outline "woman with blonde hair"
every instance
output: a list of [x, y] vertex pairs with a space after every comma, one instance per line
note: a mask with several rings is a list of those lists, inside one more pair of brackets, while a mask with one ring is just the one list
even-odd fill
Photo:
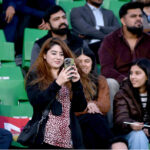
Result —
[[48, 116], [40, 129], [40, 131], [38, 134], [35, 145], [32, 148], [76, 148], [84, 148], [82, 141], [82, 137], [79, 124], [73, 112], [79, 112], [85, 110], [87, 103], [84, 94], [82, 85], [80, 79], [85, 85], [89, 85], [88, 84], [86, 77], [83, 73], [81, 76], [78, 72], [79, 68], [77, 70], [76, 63], [75, 65], [64, 68], [64, 58], [70, 58], [75, 59], [71, 51], [65, 43], [59, 39], [55, 38], [50, 38], [45, 41], [41, 49], [39, 56], [29, 71], [26, 78], [26, 88], [29, 99], [34, 111], [33, 116], [33, 121], [38, 120], [41, 116], [43, 111], [52, 99], [56, 99], [52, 103]]

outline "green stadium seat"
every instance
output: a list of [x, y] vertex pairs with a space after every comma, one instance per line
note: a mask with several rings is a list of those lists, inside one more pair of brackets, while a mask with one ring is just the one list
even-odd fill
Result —
[[1, 67], [0, 70], [0, 104], [7, 105], [17, 105], [21, 102], [24, 101], [28, 101], [28, 100], [24, 85], [24, 80], [23, 75], [21, 69], [22, 68], [15, 66], [17, 67]]
[[109, 9], [112, 10], [119, 21], [120, 23], [119, 13], [120, 7], [126, 3], [128, 2], [126, 1], [122, 1], [114, 0], [110, 0]]
[[[2, 29], [0, 29], [0, 42], [6, 42], [6, 39], [4, 33]], [[1, 1], [2, 0], [0, 0], [0, 1]]]
[[109, 9], [110, 1], [111, 0], [104, 0], [102, 6], [103, 7], [107, 9]]
[[15, 59], [15, 58], [14, 43], [8, 42], [0, 42], [0, 64], [1, 62], [0, 66], [2, 67], [5, 66], [9, 67], [7, 66], [16, 66]]
[[[16, 106], [12, 105], [14, 106], [10, 105], [12, 106], [8, 105], [4, 105], [0, 104], [0, 116], [13, 117], [32, 117], [33, 111], [31, 104], [30, 105], [29, 101], [25, 102], [23, 102]], [[28, 148], [24, 146], [23, 146], [19, 143], [15, 141], [12, 141], [11, 146], [17, 148], [17, 149], [20, 148]]]
[[70, 13], [72, 8], [77, 7], [83, 6], [86, 2], [81, 0], [80, 1], [78, 0], [79, 1], [65, 0], [59, 0], [58, 2], [58, 6], [59, 4], [66, 12], [67, 19], [69, 24], [69, 28], [71, 29], [70, 17]]
[[120, 1], [131, 2], [131, 0], [118, 0]]
[[23, 47], [23, 54], [22, 63], [22, 67], [28, 69], [30, 66], [31, 54], [34, 42], [40, 38], [47, 34], [48, 31], [46, 30], [42, 30], [30, 28], [26, 28], [24, 32], [24, 36]]
[[99, 76], [101, 72], [101, 68], [100, 64], [97, 64], [97, 72]]

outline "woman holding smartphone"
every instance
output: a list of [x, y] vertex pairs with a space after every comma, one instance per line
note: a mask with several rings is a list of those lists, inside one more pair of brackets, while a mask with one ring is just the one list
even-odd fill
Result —
[[[150, 124], [150, 61], [147, 59], [142, 59], [136, 60], [136, 61], [132, 63], [129, 74], [129, 78], [127, 80], [123, 81], [119, 91], [116, 95], [114, 101], [114, 121], [115, 127], [117, 132], [123, 135], [128, 140], [129, 148], [130, 149], [149, 149], [149, 141], [148, 139], [150, 136], [148, 129], [149, 128], [144, 128], [144, 124]], [[127, 123], [131, 123], [132, 124], [127, 124]]]
[[[51, 106], [51, 108], [48, 117], [45, 122], [40, 129], [36, 143], [32, 148], [59, 148], [57, 149], [64, 148], [84, 148], [82, 141], [82, 138], [79, 125], [73, 112], [78, 112], [82, 111], [86, 108], [87, 104], [84, 94], [82, 85], [80, 81], [81, 79], [83, 83], [88, 84], [86, 81], [86, 77], [84, 78], [80, 76], [77, 69], [75, 64], [64, 69], [64, 59], [68, 57], [74, 59], [72, 52], [64, 42], [56, 38], [51, 38], [46, 40], [41, 49], [39, 56], [34, 64], [30, 69], [27, 75], [26, 80], [26, 88], [29, 99], [34, 111], [33, 120], [38, 120], [41, 116], [43, 111], [52, 99], [55, 99]], [[84, 74], [81, 75], [84, 76]]]

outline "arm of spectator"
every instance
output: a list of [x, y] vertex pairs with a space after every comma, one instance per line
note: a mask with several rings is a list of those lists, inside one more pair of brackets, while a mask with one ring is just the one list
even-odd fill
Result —
[[34, 80], [36, 75], [34, 74], [36, 73], [30, 73], [29, 77], [28, 75], [26, 90], [27, 90], [27, 94], [30, 102], [33, 107], [36, 108], [42, 109], [45, 108], [46, 104], [47, 106], [48, 104], [52, 99], [56, 98], [56, 95], [59, 90], [60, 90], [61, 86], [60, 86], [55, 82], [57, 81], [52, 82], [48, 87], [47, 89], [41, 90], [39, 89], [39, 85], [37, 84], [31, 85], [30, 83]]
[[109, 111], [110, 107], [110, 101], [109, 88], [106, 80], [105, 77], [100, 75], [99, 77], [98, 90], [98, 96], [97, 101], [94, 101], [97, 105], [99, 107], [100, 113], [101, 111], [104, 115]]
[[115, 59], [112, 49], [113, 51], [113, 47], [107, 39], [104, 39], [100, 48], [98, 52], [99, 56], [99, 58], [101, 66], [101, 71], [102, 75], [103, 75], [107, 78], [111, 78], [115, 79], [120, 83], [125, 77], [125, 76], [118, 72], [115, 68]]
[[89, 38], [99, 39], [103, 39], [106, 35], [106, 33], [104, 33], [100, 30], [98, 30], [94, 27], [86, 22], [82, 15], [81, 16], [82, 11], [81, 13], [80, 9], [76, 8], [73, 8], [71, 11], [70, 17], [71, 21], [71, 24], [73, 29], [78, 35], [82, 35]]
[[31, 58], [30, 66], [32, 66], [35, 61], [37, 58], [40, 52], [40, 48], [38, 44], [36, 43], [34, 43], [34, 45], [32, 49]]
[[120, 90], [116, 95], [114, 99], [113, 113], [114, 117], [113, 116], [114, 120], [114, 125], [118, 125], [116, 126], [119, 127], [125, 132], [128, 132], [132, 130], [130, 125], [123, 123], [124, 122], [134, 122], [136, 121], [130, 118], [130, 113], [128, 107], [128, 105], [126, 101], [121, 92], [123, 91]]
[[9, 6], [6, 10], [6, 14], [5, 19], [7, 23], [10, 23], [13, 18], [13, 17], [15, 14], [15, 8], [13, 6]]
[[109, 11], [110, 17], [108, 18], [112, 19], [108, 21], [110, 22], [109, 26], [104, 26], [100, 27], [100, 30], [105, 33], [108, 34], [114, 31], [119, 28], [120, 28], [120, 25], [118, 20], [114, 14], [112, 13], [114, 12]]
[[44, 23], [46, 22], [42, 19], [42, 23], [38, 26], [39, 29], [44, 30], [50, 30], [50, 27], [48, 23]]

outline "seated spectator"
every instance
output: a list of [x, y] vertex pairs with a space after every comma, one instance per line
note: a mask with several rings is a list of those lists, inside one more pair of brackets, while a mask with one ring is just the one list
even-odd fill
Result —
[[143, 5], [143, 23], [144, 31], [146, 32], [150, 32], [150, 0], [136, 0], [137, 2], [141, 2]]
[[[39, 55], [37, 59], [29, 71], [26, 78], [27, 79], [26, 86], [27, 92], [29, 99], [34, 111], [33, 118], [36, 120], [41, 117], [43, 111], [49, 103], [52, 100], [51, 108], [49, 114], [47, 118], [41, 126], [35, 145], [33, 145], [33, 148], [43, 148], [41, 149], [47, 148], [51, 149], [58, 148], [56, 149], [63, 148], [85, 148], [82, 142], [82, 138], [80, 128], [77, 119], [74, 114], [74, 112], [81, 112], [86, 108], [87, 104], [84, 94], [82, 84], [83, 83], [90, 87], [89, 83], [88, 83], [85, 75], [83, 74], [79, 75], [78, 70], [81, 70], [75, 65], [64, 68], [64, 58], [70, 58], [74, 59], [72, 52], [64, 42], [58, 38], [48, 38], [44, 43], [42, 47]], [[44, 129], [46, 131], [43, 133]]]
[[[2, 2], [3, 8], [3, 12], [0, 16], [1, 21], [3, 24], [2, 28], [4, 29], [5, 37], [6, 35], [6, 40], [9, 42], [15, 42], [15, 52], [16, 50], [15, 56], [18, 56], [22, 54], [23, 37], [24, 33], [24, 28], [27, 27], [38, 27], [38, 26], [42, 21], [42, 20], [44, 13], [45, 10], [41, 10], [37, 7], [36, 9], [35, 6], [37, 2], [32, 0], [3, 0], [3, 4]], [[42, 3], [45, 4], [45, 3], [49, 3], [50, 4], [46, 7], [56, 4], [54, 0], [43, 0]], [[34, 2], [34, 6], [33, 8], [33, 4]], [[32, 2], [32, 6], [31, 4]], [[44, 9], [46, 9], [45, 7]], [[18, 65], [20, 65], [19, 63]]]
[[2, 2], [3, 8], [3, 13], [1, 17], [2, 17], [2, 19], [5, 23], [4, 32], [6, 36], [6, 40], [10, 42], [14, 42], [15, 40], [15, 34], [17, 30], [18, 24], [18, 16], [19, 14], [22, 15], [22, 18], [23, 18], [23, 15], [27, 14], [30, 15], [40, 18], [42, 18], [44, 14], [44, 12], [42, 11], [37, 10], [32, 8], [28, 6], [27, 5], [27, 1], [25, 0], [3, 0], [3, 4]]
[[81, 37], [89, 44], [90, 48], [95, 54], [97, 62], [98, 63], [99, 63], [98, 54], [98, 49], [105, 36], [120, 27], [119, 23], [117, 19], [111, 10], [106, 9], [101, 7], [103, 0], [86, 0], [86, 2], [85, 6], [74, 8], [72, 10], [70, 15], [72, 28], [75, 33], [80, 37]]
[[[88, 104], [87, 107], [83, 112], [76, 112], [76, 117], [77, 115], [82, 130], [83, 136], [83, 140], [86, 148], [89, 149], [106, 149], [110, 148], [110, 144], [112, 144], [112, 148], [116, 147], [116, 149], [120, 145], [125, 146], [127, 150], [126, 144], [122, 141], [118, 141], [121, 139], [114, 141], [113, 140], [114, 137], [112, 133], [109, 128], [108, 123], [106, 120], [105, 116], [108, 111], [109, 111], [110, 105], [109, 89], [107, 83], [106, 79], [102, 76], [98, 76], [95, 69], [96, 65], [95, 63], [96, 61], [94, 54], [89, 48], [78, 49], [80, 50], [75, 51], [76, 59], [77, 64], [79, 65], [83, 73], [87, 74], [88, 78], [89, 77], [88, 81], [89, 85], [90, 83], [91, 89], [84, 84], [83, 83], [84, 91]], [[112, 141], [114, 142], [110, 143], [111, 139]]]
[[127, 139], [129, 147], [129, 149], [137, 149], [141, 150], [145, 149], [149, 149], [149, 140], [148, 140], [150, 136], [149, 130], [143, 125], [148, 124], [150, 124], [150, 98], [149, 100], [150, 90], [150, 62], [148, 59], [142, 58], [144, 59], [139, 59], [133, 62], [130, 69], [129, 70], [129, 75], [128, 79], [123, 81], [119, 91], [118, 92], [115, 97], [114, 102], [114, 124], [117, 132], [120, 134], [124, 135], [125, 139]]
[[33, 63], [34, 63], [38, 56], [40, 52], [41, 47], [45, 40], [46, 40], [51, 37], [55, 37], [59, 38], [67, 43], [67, 44], [71, 50], [72, 51], [74, 52], [77, 49], [81, 47], [82, 47], [83, 43], [82, 39], [81, 39], [76, 36], [72, 34], [68, 27], [68, 22], [66, 17], [66, 13], [63, 8], [57, 5], [55, 6], [53, 6], [47, 10], [46, 15], [45, 13], [43, 24], [41, 24], [41, 26], [48, 25], [49, 30], [48, 34], [43, 37], [35, 42], [35, 43], [32, 50], [31, 59], [31, 67]]
[[120, 8], [120, 9], [119, 13], [122, 25], [122, 27], [109, 35], [104, 39], [102, 44], [99, 50], [99, 58], [101, 66], [101, 73], [107, 78], [108, 86], [109, 84], [111, 103], [111, 108], [109, 112], [108, 113], [108, 118], [110, 126], [111, 128], [113, 125], [113, 102], [114, 96], [119, 89], [119, 83], [125, 79], [127, 79], [126, 78], [128, 74], [130, 63], [138, 58], [146, 58], [150, 59], [150, 35], [147, 34], [143, 32], [143, 22], [142, 15], [141, 4], [137, 2], [130, 2], [125, 4]]
[[12, 136], [11, 132], [8, 131], [8, 130], [1, 128], [0, 129], [0, 149], [9, 149], [12, 141]]

